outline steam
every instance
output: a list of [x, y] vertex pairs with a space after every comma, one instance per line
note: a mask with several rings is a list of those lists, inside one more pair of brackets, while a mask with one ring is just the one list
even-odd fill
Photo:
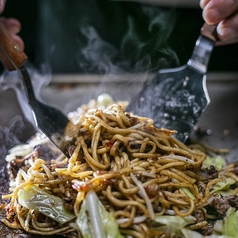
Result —
[[[127, 18], [127, 28], [124, 35], [120, 36], [121, 42], [119, 46], [106, 41], [93, 26], [83, 23], [79, 30], [85, 39], [85, 44], [82, 48], [82, 42], [78, 42], [78, 48], [75, 52], [74, 59], [76, 58], [79, 71], [83, 74], [87, 74], [96, 73], [101, 75], [101, 84], [97, 87], [89, 84], [84, 92], [84, 95], [80, 95], [78, 98], [72, 97], [69, 102], [65, 102], [65, 105], [58, 105], [63, 112], [74, 109], [86, 102], [84, 99], [94, 98], [103, 93], [108, 93], [112, 95], [115, 100], [131, 100], [132, 93], [122, 94], [125, 92], [136, 92], [140, 91], [144, 81], [153, 73], [159, 69], [179, 65], [179, 60], [174, 51], [168, 46], [168, 41], [176, 21], [176, 12], [172, 9], [153, 7], [154, 6], [141, 5], [141, 11], [144, 16], [142, 20], [129, 15]], [[35, 127], [35, 122], [24, 91], [24, 86], [16, 72], [4, 72], [0, 80], [0, 92], [11, 89], [15, 91], [22, 111], [27, 121]], [[57, 48], [55, 45], [47, 45], [45, 54], [47, 57], [42, 56], [46, 61], [37, 69], [28, 62], [27, 67], [34, 86], [36, 97], [42, 100], [42, 89], [50, 83], [52, 78], [50, 57]], [[5, 153], [8, 147], [20, 143], [18, 130], [23, 131], [26, 126], [22, 117], [18, 116], [11, 120], [8, 125], [0, 128], [1, 150]], [[7, 140], [9, 143], [4, 149], [3, 146]], [[116, 30], [110, 34], [116, 34]], [[75, 105], [73, 109], [72, 105]]]
[[[0, 80], [0, 91], [14, 90], [16, 94], [19, 104], [24, 115], [27, 121], [31, 123], [33, 125], [35, 125], [35, 123], [31, 109], [28, 104], [28, 100], [26, 95], [27, 95], [25, 90], [24, 85], [21, 79], [21, 75], [19, 75], [17, 71], [11, 71], [13, 72], [5, 71], [4, 71]], [[42, 74], [37, 71], [30, 63], [28, 63], [27, 68], [29, 74], [31, 78], [32, 83], [34, 86], [34, 92], [37, 98], [41, 99], [41, 88], [49, 84], [51, 80], [51, 75], [45, 73], [43, 78]]]
[[[0, 125], [0, 159], [2, 159], [6, 156], [9, 149], [18, 144], [26, 142], [32, 135], [37, 130], [35, 122], [32, 111], [28, 104], [28, 100], [26, 94], [23, 83], [20, 76], [17, 71], [7, 72], [9, 71], [4, 71], [0, 79], [0, 93], [12, 90], [15, 92], [18, 101], [18, 105], [13, 105], [14, 101], [9, 99], [8, 105], [3, 105], [5, 110], [13, 111], [19, 105], [23, 115], [16, 115], [8, 121], [7, 125]], [[51, 81], [51, 77], [48, 73], [44, 75], [44, 80], [42, 80], [42, 75], [30, 64], [27, 65], [28, 72], [31, 77], [32, 82], [35, 90], [35, 94], [37, 98], [41, 98], [41, 91], [42, 87], [46, 86]], [[4, 111], [1, 111], [1, 117], [4, 118]], [[45, 67], [42, 69], [46, 71]]]
[[[103, 38], [97, 30], [93, 26], [85, 24], [83, 20], [84, 25], [80, 26], [80, 30], [85, 39], [86, 44], [81, 48], [82, 42], [79, 43], [79, 48], [76, 54], [77, 63], [80, 71], [86, 74], [96, 73], [101, 76], [100, 81], [97, 85], [88, 83], [87, 88], [87, 93], [81, 94], [77, 97], [72, 98], [66, 105], [65, 111], [69, 111], [79, 106], [83, 103], [87, 103], [91, 98], [95, 98], [102, 93], [108, 93], [112, 95], [115, 100], [126, 100], [130, 101], [132, 96], [141, 90], [145, 81], [151, 77], [157, 70], [179, 65], [179, 60], [176, 54], [168, 44], [168, 40], [173, 30], [176, 20], [176, 13], [174, 9], [160, 8], [147, 5], [141, 5], [141, 11], [143, 18], [139, 19], [129, 15], [127, 18], [127, 28], [123, 36], [117, 36], [121, 38], [121, 42], [119, 46], [114, 45]], [[111, 34], [116, 34], [116, 30]]]
[[26, 139], [30, 138], [27, 136], [29, 136], [27, 132], [26, 132], [29, 128], [26, 124], [23, 117], [19, 115], [18, 115], [14, 117], [4, 126], [0, 126], [0, 179], [1, 183], [0, 190], [0, 194], [6, 194], [8, 191], [8, 184], [7, 182], [9, 178], [9, 172], [7, 168], [5, 158], [7, 155], [9, 150], [14, 147], [14, 146], [23, 143]]
[[79, 66], [79, 68], [83, 69], [84, 72], [91, 72], [95, 70], [95, 69], [99, 69], [100, 71], [101, 65], [110, 63], [110, 59], [114, 57], [118, 54], [118, 50], [109, 43], [102, 40], [97, 32], [94, 27], [90, 26], [88, 27], [83, 27], [81, 31], [87, 40], [87, 45], [83, 48], [81, 50], [80, 56], [84, 56], [83, 57], [79, 57], [77, 61]]
[[0, 154], [1, 154], [0, 158], [3, 159], [3, 158], [7, 153], [9, 149], [16, 145], [20, 143], [19, 136], [25, 128], [26, 126], [23, 121], [23, 119], [21, 116], [17, 116], [13, 118], [12, 118], [6, 126], [0, 126]]
[[[153, 70], [157, 70], [162, 68], [166, 68], [172, 65], [179, 65], [179, 61], [174, 51], [168, 46], [168, 40], [173, 30], [176, 19], [176, 13], [174, 9], [157, 8], [152, 6], [142, 5], [141, 10], [143, 18], [139, 19], [129, 15], [127, 18], [127, 29], [124, 35], [117, 37], [121, 37], [121, 43], [119, 47], [117, 47], [110, 43], [104, 40], [93, 26], [81, 26], [81, 32], [87, 43], [83, 48], [80, 48], [76, 56], [79, 67], [83, 72], [89, 73], [95, 71], [105, 75], [129, 72], [137, 73], [140, 72], [147, 72]], [[113, 31], [112, 34], [116, 34]]]

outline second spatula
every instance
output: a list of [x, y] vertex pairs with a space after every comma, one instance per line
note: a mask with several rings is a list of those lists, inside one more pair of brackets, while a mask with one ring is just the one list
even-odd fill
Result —
[[24, 52], [20, 50], [19, 46], [17, 44], [9, 34], [7, 30], [4, 25], [0, 22], [0, 59], [5, 66], [9, 71], [17, 70], [22, 80], [25, 87], [25, 92], [27, 96], [29, 105], [31, 107], [35, 120], [37, 126], [57, 147], [67, 156], [69, 156], [68, 153], [69, 142], [65, 140], [64, 135], [65, 130], [69, 122], [67, 118], [62, 112], [57, 109], [47, 105], [41, 102], [36, 98], [32, 84], [30, 76], [25, 66], [28, 58]]

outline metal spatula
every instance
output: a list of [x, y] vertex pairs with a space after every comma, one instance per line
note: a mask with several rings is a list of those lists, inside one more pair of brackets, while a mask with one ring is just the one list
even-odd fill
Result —
[[64, 132], [67, 125], [69, 121], [65, 115], [60, 111], [41, 102], [37, 100], [35, 96], [34, 91], [32, 84], [31, 79], [24, 65], [27, 62], [28, 58], [25, 53], [21, 51], [16, 43], [9, 35], [4, 25], [0, 22], [0, 59], [5, 66], [9, 71], [17, 70], [23, 81], [25, 87], [25, 91], [28, 99], [29, 106], [31, 107], [37, 126], [67, 157], [68, 155], [68, 149], [69, 144], [64, 138]]
[[177, 131], [176, 138], [183, 142], [185, 142], [201, 114], [209, 103], [210, 101], [206, 86], [206, 77], [207, 67], [214, 45], [214, 43], [217, 39], [215, 32], [216, 27], [204, 24], [201, 30], [201, 34], [197, 41], [191, 57], [188, 61], [187, 64], [181, 67], [170, 69], [160, 70], [153, 79], [145, 83], [144, 87], [137, 97], [135, 97], [128, 106], [126, 110], [141, 116], [153, 118], [156, 127], [169, 129]]

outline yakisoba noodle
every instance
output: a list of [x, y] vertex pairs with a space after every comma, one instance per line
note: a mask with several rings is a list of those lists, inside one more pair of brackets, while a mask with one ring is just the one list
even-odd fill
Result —
[[67, 130], [67, 137], [74, 140], [74, 145], [69, 148], [70, 156], [69, 160], [62, 156], [48, 164], [37, 154], [37, 150], [28, 157], [30, 164], [26, 170], [20, 169], [17, 175], [12, 193], [3, 197], [11, 199], [9, 207], [15, 212], [2, 221], [9, 227], [23, 229], [30, 233], [43, 235], [62, 234], [72, 237], [82, 237], [80, 232], [73, 220], [65, 224], [61, 224], [50, 219], [36, 211], [26, 208], [18, 203], [18, 193], [23, 187], [35, 185], [48, 193], [64, 199], [66, 207], [77, 217], [80, 211], [82, 202], [89, 191], [94, 190], [106, 209], [112, 213], [118, 224], [122, 235], [130, 237], [167, 237], [162, 230], [151, 229], [151, 223], [156, 216], [169, 215], [178, 215], [182, 217], [193, 216], [194, 224], [189, 224], [188, 229], [198, 230], [208, 224], [206, 220], [198, 221], [194, 217], [194, 213], [208, 204], [211, 196], [210, 191], [213, 185], [230, 177], [238, 181], [237, 176], [231, 171], [224, 172], [217, 177], [208, 181], [197, 173], [206, 158], [206, 154], [197, 149], [190, 148], [172, 137], [173, 131], [154, 128], [152, 119], [133, 116], [123, 110], [119, 104], [114, 104], [103, 110], [95, 109], [90, 109], [78, 119], [77, 123], [71, 123]]

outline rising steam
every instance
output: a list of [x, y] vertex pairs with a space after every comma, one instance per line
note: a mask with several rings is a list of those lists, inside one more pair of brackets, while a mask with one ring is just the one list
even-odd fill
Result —
[[[138, 82], [144, 82], [150, 73], [162, 68], [180, 65], [177, 56], [167, 43], [175, 24], [176, 17], [175, 10], [155, 7], [145, 5], [141, 5], [141, 19], [129, 15], [126, 20], [127, 26], [124, 35], [120, 36], [121, 42], [119, 47], [105, 40], [103, 36], [98, 32], [94, 26], [85, 24], [80, 26], [80, 31], [84, 38], [85, 43], [80, 42], [73, 57], [76, 61], [78, 67], [78, 71], [82, 74], [89, 74], [93, 72], [103, 75], [100, 87], [94, 88], [91, 87], [92, 94], [84, 92], [89, 97], [94, 97], [102, 93], [107, 92], [114, 96], [115, 100], [130, 100], [131, 95], [129, 92], [125, 98], [121, 98], [123, 90], [136, 92], [140, 90]], [[28, 105], [27, 99], [25, 95], [23, 85], [19, 77], [16, 72], [4, 72], [1, 78], [0, 92], [6, 90], [13, 89], [16, 93], [20, 106], [25, 118], [30, 124], [35, 125], [31, 110]], [[43, 59], [46, 55], [48, 58], [41, 66], [40, 70], [29, 64], [26, 66], [31, 76], [37, 98], [41, 100], [41, 89], [49, 84], [52, 78], [51, 71], [51, 62], [48, 61], [57, 49], [54, 44], [49, 44], [45, 49], [47, 52], [43, 55]], [[3, 154], [12, 146], [20, 142], [19, 137], [19, 130], [23, 131], [25, 127], [24, 120], [17, 116], [10, 121], [8, 125], [0, 128], [1, 150]], [[72, 110], [72, 103], [75, 103], [75, 110], [83, 101], [73, 98], [70, 102], [65, 104], [65, 109], [61, 104], [61, 110], [66, 112], [70, 104]], [[124, 81], [120, 83], [123, 74]], [[110, 34], [116, 34], [116, 30]]]

